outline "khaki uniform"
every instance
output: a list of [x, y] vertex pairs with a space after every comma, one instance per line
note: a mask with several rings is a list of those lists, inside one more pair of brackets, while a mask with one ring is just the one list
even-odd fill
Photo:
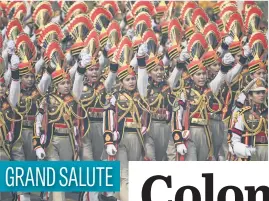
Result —
[[106, 90], [103, 83], [99, 82], [92, 86], [89, 84], [84, 85], [83, 91], [81, 97], [81, 101], [83, 106], [87, 112], [88, 118], [84, 119], [81, 123], [81, 132], [83, 135], [81, 141], [81, 149], [80, 156], [81, 160], [100, 160], [102, 155], [104, 142], [103, 137], [102, 125], [103, 115], [104, 110], [103, 107], [105, 103]]
[[[148, 141], [152, 144], [151, 149], [148, 153], [148, 157], [152, 160], [163, 161], [168, 159], [167, 154], [171, 156], [169, 160], [173, 160], [173, 153], [169, 153], [174, 149], [171, 147], [168, 148], [168, 144], [171, 144], [171, 146], [175, 146], [175, 140], [170, 137], [180, 133], [182, 130], [181, 120], [179, 116], [179, 109], [184, 103], [178, 99], [175, 95], [172, 94], [170, 88], [167, 84], [163, 83], [155, 84], [150, 82], [150, 86], [148, 89], [148, 97], [147, 97], [150, 107], [151, 119], [150, 123], [149, 136]], [[171, 143], [169, 143], [170, 139]]]
[[[268, 120], [267, 107], [263, 105], [256, 107], [256, 104], [254, 108], [247, 106], [238, 111], [235, 111], [234, 115], [231, 129], [232, 135], [239, 135], [241, 138], [241, 143], [246, 145], [251, 146], [256, 148], [256, 152], [251, 158], [258, 161], [268, 161], [268, 130], [267, 132], [268, 124]], [[248, 158], [237, 158], [234, 160], [248, 160]]]
[[185, 161], [205, 161], [214, 156], [214, 150], [212, 140], [212, 134], [209, 127], [209, 118], [208, 113], [207, 106], [206, 102], [211, 93], [211, 89], [202, 88], [198, 88], [194, 86], [194, 87], [186, 90], [186, 95], [189, 102], [190, 100], [190, 130], [189, 128], [191, 134], [190, 138], [187, 143], [187, 149], [188, 151], [185, 157]]
[[[43, 113], [43, 129], [48, 132], [40, 131], [46, 135], [46, 141], [44, 145], [43, 144], [46, 154], [46, 159], [50, 161], [69, 160], [77, 160], [78, 156], [78, 147], [77, 142], [78, 134], [76, 130], [77, 121], [86, 118], [77, 115], [77, 108], [79, 107], [80, 103], [75, 100], [70, 94], [64, 96], [56, 93], [52, 93], [47, 96], [49, 97], [44, 97], [41, 102], [39, 111], [48, 111]], [[54, 201], [59, 200], [65, 200], [65, 193], [52, 192], [52, 196], [48, 196]], [[34, 136], [34, 139], [38, 140], [41, 138], [38, 136]], [[47, 126], [47, 128], [44, 127]]]
[[[110, 100], [116, 100], [116, 102], [111, 101], [105, 106], [104, 127], [104, 137], [105, 145], [109, 144], [114, 143], [117, 149], [116, 160], [119, 160], [121, 164], [121, 183], [120, 200], [128, 200], [128, 161], [141, 161], [145, 155], [146, 140], [144, 142], [144, 137], [141, 133], [141, 128], [144, 126], [148, 126], [147, 120], [148, 114], [145, 109], [146, 105], [140, 98], [138, 92], [132, 93], [128, 92], [124, 90], [119, 91], [114, 93]], [[114, 130], [119, 132], [119, 136], [118, 140], [113, 142], [113, 134]], [[106, 152], [104, 152], [103, 159], [107, 158]]]

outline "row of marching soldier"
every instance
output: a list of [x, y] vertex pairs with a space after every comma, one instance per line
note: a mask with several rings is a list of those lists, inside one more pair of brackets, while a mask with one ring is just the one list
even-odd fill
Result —
[[[209, 16], [197, 2], [185, 1], [179, 7], [176, 2], [156, 1], [121, 1], [74, 2], [68, 1], [48, 2], [9, 1], [0, 3], [0, 24], [2, 32], [0, 36], [0, 160], [22, 161], [45, 160], [51, 161], [72, 160], [119, 160], [121, 164], [121, 193], [107, 192], [83, 192], [79, 194], [79, 200], [119, 200], [128, 201], [128, 161], [248, 161], [253, 160], [268, 161], [268, 119], [267, 102], [268, 31], [262, 27], [263, 12], [254, 1], [243, 2], [243, 10], [239, 8], [236, 1], [218, 1], [214, 7], [214, 14]], [[66, 195], [62, 192], [41, 192], [42, 200], [64, 201]], [[30, 201], [30, 193], [16, 192], [13, 200]]]

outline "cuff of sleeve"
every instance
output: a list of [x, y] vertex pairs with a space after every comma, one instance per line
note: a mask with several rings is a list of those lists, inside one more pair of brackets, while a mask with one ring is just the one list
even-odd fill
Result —
[[110, 63], [110, 70], [111, 72], [116, 73], [118, 69], [118, 64], [116, 63]]
[[233, 67], [230, 65], [226, 65], [222, 63], [221, 66], [221, 72], [225, 74]]
[[246, 62], [247, 60], [247, 57], [245, 57], [242, 55], [241, 54], [239, 61], [243, 66]]
[[222, 49], [227, 50], [228, 50], [228, 48], [229, 46], [223, 42], [222, 43], [221, 45]]
[[184, 110], [186, 107], [186, 103], [182, 100], [180, 100], [179, 99], [178, 104], [183, 107]]
[[243, 134], [243, 131], [240, 130], [234, 127], [234, 128], [231, 129], [231, 132], [240, 136]]
[[79, 74], [84, 75], [85, 71], [86, 73], [86, 68], [82, 68], [79, 66], [78, 65], [77, 71]]
[[19, 80], [19, 71], [17, 68], [16, 70], [12, 70], [11, 72], [11, 76], [13, 80], [17, 80], [15, 81]]
[[105, 145], [109, 144], [113, 144], [113, 139], [112, 132], [110, 131], [105, 131], [104, 136], [104, 141]]
[[245, 105], [241, 103], [242, 102], [236, 101], [236, 107], [241, 108]]
[[177, 62], [176, 68], [177, 67], [178, 69], [182, 69], [185, 68], [185, 62]]
[[32, 142], [33, 144], [33, 149], [35, 150], [42, 147], [40, 143], [40, 137], [36, 136], [33, 136]]
[[56, 70], [52, 68], [50, 68], [52, 67], [47, 67], [47, 71], [50, 75]]
[[137, 60], [139, 68], [146, 68], [146, 61], [145, 56], [141, 56], [143, 57], [137, 57]]
[[44, 112], [45, 114], [44, 109], [40, 108], [38, 109], [39, 113], [41, 113], [43, 116]]
[[106, 57], [107, 59], [108, 55], [108, 53], [104, 48], [103, 53], [104, 57]]
[[181, 131], [177, 130], [174, 130], [174, 132], [172, 134], [174, 141], [175, 144], [179, 144], [183, 143], [183, 139]]

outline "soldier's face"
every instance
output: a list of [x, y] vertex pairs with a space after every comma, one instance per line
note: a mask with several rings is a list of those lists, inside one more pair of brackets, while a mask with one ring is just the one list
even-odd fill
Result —
[[158, 66], [154, 68], [149, 74], [151, 77], [153, 81], [158, 82], [158, 83], [163, 81], [165, 70], [164, 72], [164, 67], [160, 66]]
[[194, 81], [195, 85], [202, 87], [205, 85], [207, 77], [206, 71], [200, 70], [198, 71], [192, 76], [192, 80]]
[[29, 73], [27, 74], [22, 76], [21, 82], [24, 87], [29, 88], [30, 88], [34, 85], [35, 81], [35, 75], [33, 73]]
[[218, 62], [213, 63], [215, 64], [210, 65], [208, 69], [209, 69], [210, 73], [214, 74], [215, 75], [219, 72], [220, 68], [220, 66]]
[[132, 91], [136, 89], [136, 76], [133, 75], [129, 75], [122, 80], [122, 85], [124, 89], [128, 91]]
[[262, 79], [266, 78], [266, 71], [263, 69], [261, 69], [252, 74], [252, 77], [253, 79], [258, 78], [262, 78]]
[[94, 67], [89, 68], [86, 72], [86, 75], [89, 82], [94, 83], [92, 82], [97, 82], [99, 80], [100, 76], [100, 70], [99, 68], [94, 66]]
[[65, 79], [57, 85], [57, 91], [61, 94], [66, 95], [70, 93], [71, 87], [71, 83], [69, 79]]
[[252, 95], [250, 96], [252, 101], [256, 104], [260, 104], [264, 103], [265, 97], [265, 91], [263, 90], [261, 91], [256, 91], [252, 92]]
[[5, 84], [6, 83], [2, 83], [1, 81], [0, 86], [0, 97], [4, 96], [6, 93], [7, 88]]
[[235, 63], [239, 63], [240, 56], [242, 55], [242, 51], [241, 51], [234, 56], [235, 58]]

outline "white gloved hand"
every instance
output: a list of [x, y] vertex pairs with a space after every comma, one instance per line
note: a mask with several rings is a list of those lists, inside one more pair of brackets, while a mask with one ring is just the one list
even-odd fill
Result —
[[246, 96], [244, 93], [240, 93], [238, 97], [237, 102], [238, 102], [242, 104], [246, 103], [245, 102]]
[[245, 44], [247, 45], [243, 46], [243, 54], [245, 57], [249, 57], [251, 54], [251, 50], [249, 46], [249, 44]]
[[222, 60], [225, 65], [229, 65], [233, 63], [235, 60], [235, 59], [232, 55], [231, 53], [226, 53], [223, 58]]
[[17, 55], [13, 54], [11, 58], [11, 70], [14, 70], [18, 69], [18, 64], [19, 66], [20, 61], [19, 57]]
[[224, 42], [225, 44], [230, 45], [233, 41], [233, 37], [229, 35], [225, 37]]
[[15, 54], [15, 42], [13, 40], [9, 40], [7, 43], [7, 50], [8, 54], [11, 54], [9, 55], [14, 54]]
[[106, 148], [106, 151], [108, 155], [113, 156], [117, 153], [116, 146], [115, 148], [114, 144], [108, 144]]
[[187, 48], [184, 48], [181, 52], [179, 58], [180, 61], [185, 62], [188, 58], [189, 60], [190, 56], [188, 52]]
[[187, 149], [185, 145], [186, 144], [178, 144], [177, 147], [177, 152], [181, 155], [185, 155], [187, 153]]
[[238, 142], [237, 142], [233, 144], [233, 149], [236, 156], [242, 158], [246, 158], [252, 155], [251, 154], [251, 153], [249, 149], [248, 150], [248, 146], [242, 143]]
[[148, 49], [146, 44], [143, 44], [139, 47], [137, 55], [139, 57], [144, 56], [148, 53]]
[[43, 160], [44, 159], [46, 155], [44, 149], [43, 148], [40, 148], [36, 149], [36, 156], [37, 156], [39, 160]]
[[86, 54], [82, 55], [80, 63], [82, 68], [84, 68], [91, 63], [92, 58], [89, 54]]

